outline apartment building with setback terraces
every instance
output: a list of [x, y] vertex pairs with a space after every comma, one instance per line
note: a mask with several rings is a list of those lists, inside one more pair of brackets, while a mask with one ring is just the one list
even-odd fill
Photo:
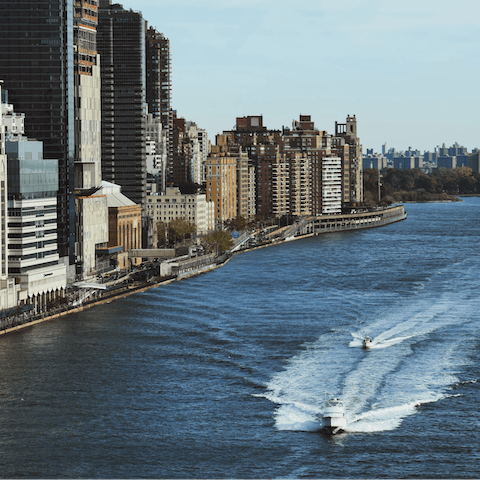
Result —
[[196, 226], [196, 230], [198, 234], [206, 234], [215, 229], [214, 213], [215, 205], [213, 202], [208, 202], [205, 194], [182, 194], [178, 187], [167, 187], [165, 193], [159, 193], [153, 192], [147, 196], [147, 213], [156, 223], [161, 222], [167, 225], [172, 221], [181, 218]]

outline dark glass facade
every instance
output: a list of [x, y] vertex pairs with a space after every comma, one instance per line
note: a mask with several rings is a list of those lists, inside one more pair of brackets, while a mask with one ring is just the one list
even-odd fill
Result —
[[174, 154], [174, 114], [171, 108], [171, 75], [170, 46], [169, 39], [155, 29], [151, 27], [146, 31], [146, 99], [148, 106], [149, 113], [153, 114], [154, 118], [161, 119], [162, 127], [166, 135], [166, 140], [167, 156], [169, 163], [167, 170], [172, 181], [171, 171]]
[[58, 160], [59, 189], [58, 198], [58, 235], [59, 253], [61, 257], [70, 256], [70, 263], [74, 263], [75, 228], [74, 187], [74, 165], [75, 143], [74, 118], [74, 71], [73, 0], [2, 0], [0, 20], [0, 79], [4, 79], [4, 86], [9, 92], [9, 102], [15, 105], [16, 111], [26, 114], [26, 134], [44, 142], [44, 156]]
[[141, 14], [123, 9], [121, 5], [110, 5], [109, 1], [100, 0], [97, 45], [101, 60], [102, 133], [102, 179], [122, 186], [122, 193], [136, 203], [144, 207], [146, 198], [146, 149], [145, 145], [146, 129], [146, 91], [145, 60], [145, 22]]
[[149, 111], [156, 118], [160, 118], [164, 129], [171, 127], [171, 82], [170, 49], [169, 40], [161, 33], [151, 27], [146, 31], [146, 78], [147, 100]]

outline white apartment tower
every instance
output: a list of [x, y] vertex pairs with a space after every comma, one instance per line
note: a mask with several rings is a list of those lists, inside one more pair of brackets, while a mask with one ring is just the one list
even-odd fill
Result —
[[322, 205], [321, 214], [340, 214], [342, 211], [342, 162], [340, 157], [326, 156], [321, 160], [322, 172]]
[[18, 301], [17, 298], [19, 287], [13, 278], [9, 278], [8, 273], [8, 217], [7, 210], [8, 206], [7, 187], [7, 160], [5, 146], [5, 125], [4, 118], [6, 111], [6, 107], [2, 100], [2, 82], [0, 79], [0, 310], [5, 310], [16, 306]]
[[191, 173], [191, 181], [197, 184], [204, 184], [206, 180], [206, 161], [210, 151], [210, 145], [208, 139], [208, 134], [206, 130], [199, 127], [196, 123], [187, 120], [186, 125], [187, 134], [191, 145], [190, 171]]
[[66, 285], [66, 266], [59, 261], [57, 233], [58, 228], [57, 217], [58, 160], [44, 160], [43, 155], [43, 143], [23, 137], [23, 116], [15, 113], [12, 105], [7, 104], [5, 95], [2, 103], [2, 117], [7, 126], [3, 148], [7, 161], [8, 203], [7, 246], [8, 264], [7, 269], [10, 277], [15, 277], [20, 290], [17, 296], [17, 302], [34, 305], [37, 312], [43, 310], [51, 303], [64, 296]]
[[167, 131], [163, 128], [161, 119], [153, 116], [150, 112], [147, 116], [146, 129], [146, 163], [147, 173], [153, 176], [159, 192], [165, 192], [166, 184], [167, 147]]

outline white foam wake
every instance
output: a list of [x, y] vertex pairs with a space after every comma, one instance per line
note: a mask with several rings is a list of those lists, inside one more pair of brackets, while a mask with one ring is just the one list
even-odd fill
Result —
[[[479, 300], [474, 296], [469, 297], [447, 292], [440, 298], [427, 298], [410, 305], [406, 304], [385, 317], [376, 319], [351, 334], [341, 329], [324, 334], [315, 343], [307, 345], [303, 352], [291, 359], [286, 369], [273, 376], [268, 384], [266, 393], [262, 395], [278, 405], [275, 414], [275, 426], [281, 430], [317, 431], [321, 425], [321, 416], [326, 399], [332, 396], [341, 396], [345, 405], [349, 432], [374, 432], [398, 428], [404, 418], [418, 412], [417, 406], [425, 403], [436, 402], [448, 395], [448, 391], [458, 380], [457, 372], [466, 362], [468, 343], [472, 331], [476, 332], [476, 320], [471, 313], [478, 311]], [[367, 351], [360, 348], [366, 334], [373, 337], [373, 347]]]

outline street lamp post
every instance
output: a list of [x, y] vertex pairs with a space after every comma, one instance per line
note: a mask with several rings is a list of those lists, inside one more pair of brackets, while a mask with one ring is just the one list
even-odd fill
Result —
[[379, 205], [381, 202], [381, 178], [382, 176], [379, 169], [378, 171], [378, 199]]

